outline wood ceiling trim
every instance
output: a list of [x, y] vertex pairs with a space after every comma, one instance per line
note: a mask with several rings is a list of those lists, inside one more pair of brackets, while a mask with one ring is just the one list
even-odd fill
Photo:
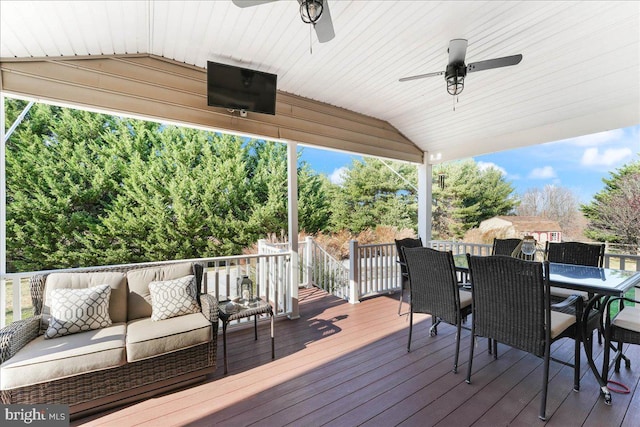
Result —
[[296, 141], [304, 144], [417, 163], [422, 163], [423, 152], [387, 122], [327, 104], [278, 91], [275, 116], [248, 112], [248, 118], [241, 118], [225, 109], [206, 106], [206, 70], [193, 66], [149, 55], [135, 54], [77, 58], [36, 58], [29, 60], [3, 59], [0, 63], [0, 89], [8, 93], [88, 108], [207, 128], [273, 139]]

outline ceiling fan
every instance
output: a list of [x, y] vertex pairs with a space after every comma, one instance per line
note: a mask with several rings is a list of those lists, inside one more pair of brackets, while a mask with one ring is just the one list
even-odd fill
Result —
[[449, 61], [445, 71], [435, 72], [406, 77], [400, 78], [399, 81], [402, 82], [424, 78], [433, 76], [444, 75], [447, 83], [447, 89], [448, 93], [455, 96], [460, 94], [464, 88], [464, 80], [467, 73], [515, 65], [521, 62], [522, 58], [521, 54], [510, 56], [486, 60], [465, 65], [465, 59], [468, 42], [466, 39], [454, 39], [450, 41], [448, 50], [449, 56]]
[[[328, 0], [298, 0], [300, 7], [300, 14], [302, 21], [312, 25], [315, 30], [320, 43], [324, 43], [332, 40], [335, 36], [333, 25], [329, 8]], [[235, 5], [241, 8], [250, 7], [273, 2], [278, 0], [232, 0]]]

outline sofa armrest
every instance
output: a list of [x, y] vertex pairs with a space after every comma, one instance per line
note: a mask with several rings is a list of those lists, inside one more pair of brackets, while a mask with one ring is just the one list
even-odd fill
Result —
[[40, 316], [36, 316], [14, 322], [0, 330], [0, 364], [8, 360], [16, 354], [23, 347], [38, 336], [40, 325]]
[[200, 297], [202, 309], [202, 312], [207, 319], [208, 320], [217, 327], [218, 323], [218, 301], [213, 295], [209, 294], [201, 294]]

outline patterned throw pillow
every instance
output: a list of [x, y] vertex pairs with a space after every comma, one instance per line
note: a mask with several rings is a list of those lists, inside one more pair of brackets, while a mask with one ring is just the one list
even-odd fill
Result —
[[149, 288], [151, 299], [152, 311], [151, 320], [156, 321], [189, 314], [196, 313], [201, 311], [197, 301], [197, 291], [194, 275], [189, 275], [184, 277], [172, 280], [151, 282]]
[[89, 288], [79, 289], [55, 289], [51, 291], [51, 318], [47, 329], [44, 335], [45, 339], [53, 338], [85, 331], [103, 328], [111, 325], [112, 321], [109, 315], [109, 302], [112, 288], [107, 284]]

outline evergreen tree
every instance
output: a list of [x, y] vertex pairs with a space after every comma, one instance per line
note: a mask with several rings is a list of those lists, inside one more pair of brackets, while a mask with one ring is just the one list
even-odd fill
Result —
[[433, 210], [434, 214], [434, 237], [439, 239], [462, 238], [467, 230], [478, 226], [481, 221], [495, 216], [509, 214], [517, 205], [517, 200], [512, 196], [514, 190], [511, 184], [507, 182], [501, 172], [494, 168], [481, 170], [473, 160], [449, 163], [434, 168], [434, 182], [439, 183], [437, 175], [444, 174], [444, 188], [434, 184], [433, 195], [435, 202]]
[[299, 229], [312, 234], [329, 230], [330, 220], [331, 194], [331, 184], [325, 176], [314, 172], [306, 162], [301, 162], [298, 172], [298, 203]]
[[611, 173], [609, 178], [603, 178], [605, 188], [596, 194], [593, 201], [588, 204], [580, 206], [582, 211], [588, 219], [589, 223], [585, 235], [594, 240], [611, 242], [632, 245], [636, 248], [640, 247], [640, 161], [634, 161]]
[[[287, 204], [286, 145], [271, 142], [247, 140], [238, 137], [44, 105], [36, 104], [7, 144], [7, 241], [9, 272], [145, 261], [236, 255], [260, 238], [287, 229]], [[327, 225], [329, 215], [325, 181], [303, 164], [299, 167], [300, 225], [314, 233]], [[7, 99], [7, 121], [12, 122], [26, 103]]]
[[131, 172], [123, 182], [122, 189], [111, 209], [107, 212], [95, 234], [96, 247], [109, 241], [109, 246], [101, 248], [108, 263], [191, 258], [236, 254], [248, 244], [253, 234], [248, 219], [251, 194], [245, 164], [246, 153], [239, 138], [226, 135], [212, 135], [197, 130], [168, 126], [148, 136], [153, 154], [146, 159], [134, 154], [128, 166]]
[[[366, 229], [374, 229], [378, 224], [400, 228], [416, 228], [417, 218], [417, 207], [416, 196], [414, 188], [417, 181], [417, 171], [415, 166], [398, 162], [388, 162], [397, 174], [385, 165], [381, 160], [365, 157], [362, 161], [353, 160], [351, 167], [346, 171], [344, 184], [335, 191], [331, 224], [333, 231], [339, 231], [345, 229], [357, 234]], [[399, 174], [413, 184], [409, 185], [398, 176]]]
[[[288, 203], [287, 148], [284, 144], [259, 140], [250, 142], [248, 149], [252, 154], [248, 167], [251, 169], [250, 178], [255, 197], [253, 209], [252, 221], [259, 225], [262, 233], [275, 234], [279, 236], [284, 236], [288, 228]], [[297, 173], [298, 177], [298, 216], [299, 228], [313, 234], [326, 230], [329, 220], [328, 182], [320, 175], [311, 170], [307, 163], [298, 161]]]
[[[415, 190], [417, 183], [417, 170], [415, 166], [396, 162], [391, 163], [392, 171], [378, 159], [364, 158], [363, 161], [354, 160], [351, 167], [346, 173], [344, 184], [334, 190], [334, 198], [332, 218], [332, 227], [334, 231], [345, 229], [355, 233], [381, 225], [402, 228], [416, 228], [417, 218], [417, 197]], [[461, 238], [467, 230], [478, 225], [482, 220], [512, 212], [517, 205], [516, 199], [512, 197], [513, 188], [498, 170], [491, 168], [481, 171], [473, 160], [469, 160], [433, 167], [433, 205], [432, 212], [433, 236], [438, 239]], [[439, 175], [444, 175], [444, 188], [439, 187]], [[401, 179], [398, 174], [406, 179]]]
[[[21, 125], [11, 137], [7, 145], [7, 233], [8, 267], [12, 270], [18, 270], [58, 268], [82, 265], [89, 251], [82, 238], [89, 233], [98, 222], [100, 213], [113, 201], [117, 193], [121, 172], [112, 158], [109, 146], [103, 139], [102, 129], [106, 124], [115, 133], [126, 132], [126, 128], [109, 116], [37, 104], [29, 112], [29, 126]], [[19, 111], [14, 104], [8, 111]]]

